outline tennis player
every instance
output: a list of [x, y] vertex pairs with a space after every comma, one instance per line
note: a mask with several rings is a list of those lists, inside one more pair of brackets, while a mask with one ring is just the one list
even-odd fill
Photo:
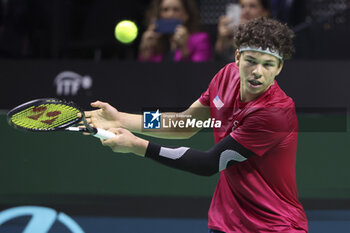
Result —
[[298, 124], [293, 100], [284, 93], [278, 85], [275, 78], [281, 71], [285, 60], [291, 57], [294, 50], [292, 39], [295, 34], [286, 26], [272, 19], [260, 18], [239, 26], [234, 38], [236, 50], [234, 63], [228, 64], [215, 75], [206, 91], [183, 113], [201, 120], [211, 117], [222, 121], [222, 128], [213, 130], [216, 144], [207, 152], [185, 147], [171, 148], [153, 143], [133, 135], [130, 131], [166, 138], [187, 138], [195, 134], [199, 129], [169, 132], [170, 129], [147, 132], [141, 129], [142, 116], [119, 112], [109, 104], [98, 101], [91, 104], [101, 109], [86, 112], [87, 120], [96, 127], [108, 129], [118, 135], [114, 138], [102, 141], [102, 145], [109, 146], [114, 152], [132, 153], [149, 158], [169, 166], [202, 175], [212, 175], [221, 172], [208, 214], [209, 232], [244, 233], [269, 232], [289, 233], [308, 232], [307, 219], [303, 208], [298, 199], [295, 171], [297, 144]]

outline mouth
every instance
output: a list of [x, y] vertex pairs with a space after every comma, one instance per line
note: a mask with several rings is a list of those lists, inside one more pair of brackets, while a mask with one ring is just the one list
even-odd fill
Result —
[[248, 81], [250, 85], [254, 88], [257, 88], [261, 86], [262, 84], [262, 83], [256, 80], [250, 80]]

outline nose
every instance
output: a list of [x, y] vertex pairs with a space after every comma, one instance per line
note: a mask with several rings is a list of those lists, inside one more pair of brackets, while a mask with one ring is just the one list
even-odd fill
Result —
[[169, 9], [168, 11], [167, 9], [166, 15], [165, 13], [164, 18], [168, 19], [175, 18], [176, 18], [176, 14], [175, 10], [171, 9]]
[[261, 64], [257, 64], [255, 68], [252, 73], [253, 73], [254, 77], [254, 78], [259, 79], [262, 75], [262, 70], [263, 68]]
[[249, 11], [248, 7], [242, 7], [241, 12], [241, 17], [247, 20], [251, 19], [250, 18], [250, 15], [249, 17], [250, 13], [250, 9]]

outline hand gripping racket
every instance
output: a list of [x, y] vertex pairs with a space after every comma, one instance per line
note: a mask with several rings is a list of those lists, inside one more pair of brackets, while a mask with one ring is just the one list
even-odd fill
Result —
[[[9, 111], [7, 115], [8, 121], [10, 125], [18, 129], [37, 132], [47, 132], [60, 130], [64, 130], [76, 132], [87, 132], [96, 137], [103, 139], [107, 139], [117, 136], [113, 133], [102, 129], [91, 127], [86, 121], [83, 111], [79, 109], [79, 107], [72, 102], [69, 102], [53, 98], [46, 98], [42, 99], [38, 99], [27, 102]], [[83, 123], [85, 127], [76, 127], [81, 123]], [[77, 114], [80, 113], [80, 116]]]

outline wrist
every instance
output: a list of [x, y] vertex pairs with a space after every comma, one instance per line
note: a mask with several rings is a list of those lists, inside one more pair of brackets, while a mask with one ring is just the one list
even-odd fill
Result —
[[126, 121], [127, 119], [126, 114], [127, 116], [127, 114], [123, 112], [119, 112], [119, 118], [116, 122], [118, 123], [115, 123], [119, 126], [117, 127], [120, 128], [128, 129]]
[[133, 147], [132, 153], [133, 153], [140, 156], [145, 157], [146, 152], [149, 142], [149, 141], [143, 139], [135, 136], [135, 140], [133, 140], [133, 142], [132, 149]]

